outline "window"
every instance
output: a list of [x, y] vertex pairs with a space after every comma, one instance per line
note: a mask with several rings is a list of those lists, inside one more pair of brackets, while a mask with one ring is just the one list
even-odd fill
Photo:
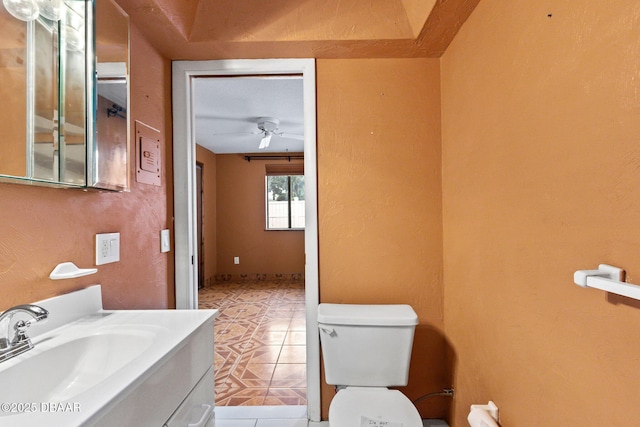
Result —
[[296, 229], [304, 229], [305, 225], [305, 202], [304, 175], [271, 175], [268, 173], [266, 179], [266, 218], [267, 216], [266, 227], [269, 230]]

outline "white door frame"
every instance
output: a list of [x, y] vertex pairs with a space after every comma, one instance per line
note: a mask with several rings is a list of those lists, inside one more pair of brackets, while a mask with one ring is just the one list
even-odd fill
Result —
[[193, 77], [212, 76], [298, 74], [303, 76], [304, 132], [305, 220], [305, 281], [307, 376], [307, 403], [308, 420], [320, 422], [320, 346], [317, 328], [317, 309], [319, 301], [318, 266], [318, 246], [316, 148], [316, 94], [315, 61], [311, 59], [258, 59], [248, 60], [173, 61], [172, 67], [174, 210], [175, 271], [176, 309], [196, 309], [198, 305], [197, 298], [197, 252], [195, 211], [195, 178], [196, 146], [193, 125]]

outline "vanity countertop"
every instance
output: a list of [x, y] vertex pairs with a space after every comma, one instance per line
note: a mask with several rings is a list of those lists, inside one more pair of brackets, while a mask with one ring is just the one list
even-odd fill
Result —
[[[0, 392], [0, 426], [87, 426], [96, 424], [156, 371], [182, 350], [183, 359], [194, 365], [211, 362], [213, 349], [213, 335], [208, 343], [211, 351], [188, 347], [200, 329], [207, 328], [207, 334], [212, 332], [217, 310], [135, 310], [107, 311], [102, 309], [99, 284], [74, 293], [35, 303], [49, 310], [49, 319], [35, 324], [28, 330], [34, 344], [33, 349], [0, 364], [0, 384], [4, 385]], [[184, 366], [184, 375], [189, 376], [190, 366]], [[156, 389], [157, 394], [165, 393], [162, 389]]]

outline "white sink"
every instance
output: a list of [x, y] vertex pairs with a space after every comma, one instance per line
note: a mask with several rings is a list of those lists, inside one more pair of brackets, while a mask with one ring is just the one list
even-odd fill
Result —
[[80, 291], [36, 303], [50, 312], [46, 321], [34, 323], [26, 330], [34, 345], [33, 349], [0, 363], [0, 419], [0, 426], [65, 426], [163, 425], [179, 404], [213, 364], [213, 320], [217, 314], [217, 310], [136, 310], [106, 311], [102, 309], [100, 285], [96, 285]]
[[[139, 356], [150, 347], [156, 334], [150, 331], [141, 329], [136, 330], [118, 331], [113, 328], [106, 328], [90, 335], [63, 342], [41, 351], [36, 347], [31, 354], [26, 353], [20, 362], [8, 369], [0, 371], [0, 384], [11, 384], [11, 387], [0, 387], [0, 402], [64, 402], [93, 387], [112, 375]], [[12, 413], [0, 412], [3, 417]]]

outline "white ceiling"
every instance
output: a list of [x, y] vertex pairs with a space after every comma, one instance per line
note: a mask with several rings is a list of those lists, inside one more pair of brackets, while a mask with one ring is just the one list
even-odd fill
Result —
[[287, 134], [303, 136], [304, 132], [303, 119], [303, 81], [301, 76], [243, 76], [239, 77], [203, 77], [194, 79], [193, 107], [196, 143], [217, 154], [236, 153], [281, 152], [303, 152], [303, 140], [273, 135], [269, 147], [262, 150], [258, 149], [262, 135], [257, 125], [259, 117], [274, 117], [280, 120], [278, 132]]

